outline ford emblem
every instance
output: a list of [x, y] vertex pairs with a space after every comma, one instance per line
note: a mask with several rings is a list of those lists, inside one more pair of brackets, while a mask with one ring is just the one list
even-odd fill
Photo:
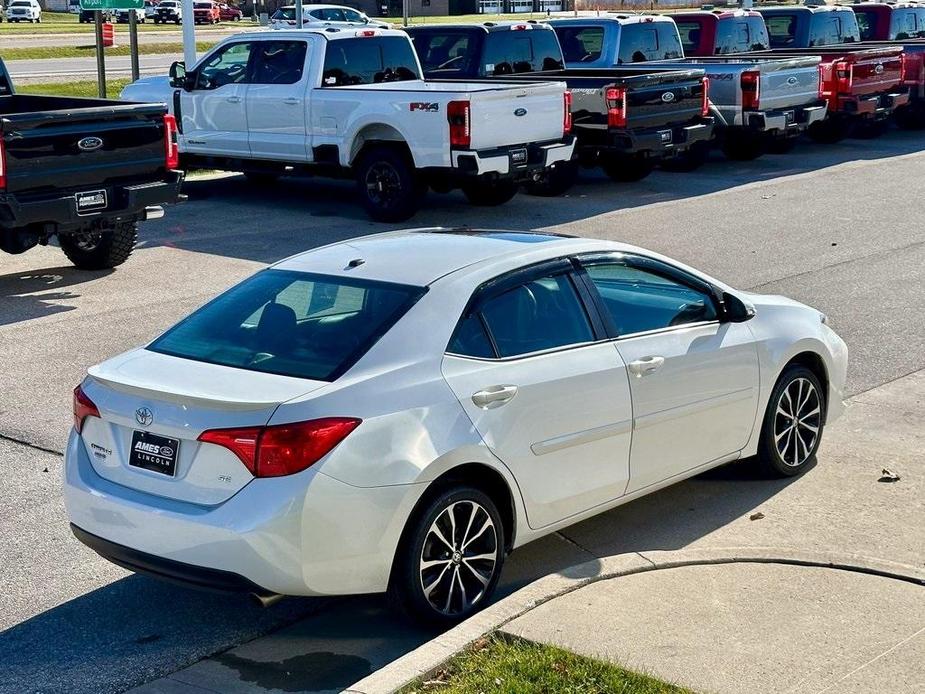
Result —
[[518, 108], [513, 112], [515, 116], [520, 117], [521, 117], [527, 114], [527, 109], [523, 108]]
[[798, 82], [798, 78], [794, 76], [792, 76], [787, 79], [787, 84], [791, 86], [795, 86]]
[[666, 92], [661, 95], [661, 100], [665, 103], [670, 103], [675, 100], [675, 96], [673, 92]]
[[103, 141], [100, 137], [90, 136], [91, 137], [86, 137], [78, 141], [77, 145], [80, 150], [85, 151], [93, 151], [103, 147]]
[[147, 427], [153, 422], [153, 413], [148, 407], [141, 407], [135, 410], [135, 418], [139, 425]]
[[874, 72], [879, 75], [883, 73], [884, 69], [883, 64], [877, 64], [875, 68], [874, 67]]

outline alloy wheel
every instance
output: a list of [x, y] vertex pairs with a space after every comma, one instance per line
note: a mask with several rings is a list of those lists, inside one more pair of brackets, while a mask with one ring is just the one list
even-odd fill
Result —
[[486, 509], [475, 501], [463, 500], [450, 504], [436, 518], [429, 529], [425, 538], [419, 563], [420, 582], [425, 597], [433, 609], [445, 616], [457, 615], [468, 611], [483, 598], [496, 570], [498, 562], [499, 541], [496, 527]]
[[388, 207], [397, 199], [402, 189], [401, 178], [399, 173], [389, 162], [382, 161], [374, 163], [368, 170], [365, 179], [369, 198], [379, 207]]
[[98, 232], [92, 232], [86, 231], [74, 234], [75, 245], [82, 251], [90, 252], [96, 249], [102, 239], [102, 234]]
[[798, 467], [807, 461], [814, 450], [818, 438], [821, 421], [821, 401], [816, 387], [807, 378], [796, 378], [781, 391], [776, 408], [774, 422], [774, 441], [777, 452], [782, 462], [790, 467]]

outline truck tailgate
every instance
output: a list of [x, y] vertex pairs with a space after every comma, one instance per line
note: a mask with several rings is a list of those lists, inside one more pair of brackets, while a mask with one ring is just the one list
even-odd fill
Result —
[[165, 169], [164, 106], [153, 104], [120, 104], [92, 99], [65, 99], [25, 95], [11, 95], [0, 98], [0, 131], [6, 155], [7, 177], [7, 192], [77, 191], [152, 175]]
[[771, 49], [770, 54], [784, 56], [807, 55], [818, 55], [822, 58], [821, 68], [823, 81], [833, 80], [832, 74], [835, 64], [841, 62], [847, 62], [851, 67], [851, 95], [862, 96], [886, 92], [900, 85], [902, 81], [902, 66], [903, 62], [901, 46], [879, 48], [859, 49], [850, 45], [829, 46], [801, 49]]
[[494, 89], [470, 91], [471, 125], [471, 148], [476, 150], [489, 149], [514, 144], [549, 141], [563, 137], [565, 84], [558, 82], [543, 82], [532, 84], [501, 83], [494, 81], [491, 85]]

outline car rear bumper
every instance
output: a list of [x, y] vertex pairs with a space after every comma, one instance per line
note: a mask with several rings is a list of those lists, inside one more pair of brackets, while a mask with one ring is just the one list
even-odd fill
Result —
[[810, 105], [799, 107], [746, 113], [744, 119], [745, 127], [754, 131], [766, 132], [772, 135], [781, 136], [796, 135], [806, 130], [814, 123], [822, 121], [825, 117], [827, 112], [827, 104], [823, 99]]
[[167, 203], [175, 203], [181, 200], [180, 189], [184, 175], [178, 171], [172, 171], [164, 180], [141, 184], [99, 187], [107, 192], [108, 208], [96, 212], [78, 213], [75, 194], [64, 194], [57, 192], [39, 196], [21, 196], [14, 193], [0, 194], [0, 228], [15, 229], [48, 224], [52, 225], [57, 233], [80, 229], [97, 224], [134, 218], [141, 220], [146, 218], [146, 210]]
[[65, 455], [64, 501], [69, 518], [79, 539], [109, 560], [124, 567], [201, 589], [293, 595], [336, 595], [379, 592], [386, 590], [393, 557], [405, 522], [426, 484], [361, 488], [342, 483], [314, 468], [286, 477], [255, 479], [223, 503], [208, 506], [168, 499], [120, 485], [101, 477], [94, 469], [81, 438], [72, 429]]
[[530, 180], [534, 173], [539, 173], [557, 163], [571, 160], [575, 146], [575, 136], [568, 135], [559, 140], [517, 146], [509, 146], [488, 150], [451, 150], [452, 166], [455, 173], [465, 178], [487, 175], [492, 175], [498, 178], [512, 178], [516, 180]]
[[897, 90], [889, 93], [852, 97], [839, 97], [837, 113], [843, 116], [867, 119], [883, 120], [890, 117], [895, 110], [909, 103], [910, 97], [909, 92]]
[[610, 131], [602, 142], [597, 142], [593, 136], [590, 140], [581, 137], [579, 147], [583, 155], [591, 152], [594, 157], [604, 154], [613, 153], [624, 155], [636, 155], [648, 158], [661, 159], [670, 158], [687, 150], [696, 144], [708, 142], [713, 137], [714, 117], [700, 117], [695, 123], [668, 125], [662, 128], [656, 128]]

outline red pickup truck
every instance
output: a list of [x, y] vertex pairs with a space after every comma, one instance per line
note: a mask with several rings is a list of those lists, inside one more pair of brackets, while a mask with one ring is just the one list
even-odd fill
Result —
[[766, 50], [770, 48], [768, 32], [761, 14], [753, 10], [715, 10], [684, 12], [671, 15], [678, 28], [685, 56], [690, 57], [704, 57]]
[[221, 20], [219, 8], [217, 3], [210, 1], [199, 1], [194, 3], [194, 21], [197, 25], [201, 23], [216, 24]]
[[905, 62], [903, 84], [909, 90], [910, 104], [896, 111], [896, 122], [903, 128], [925, 128], [925, 39], [925, 4], [897, 4], [863, 3], [850, 6], [854, 12], [860, 28], [861, 45], [865, 47], [876, 47], [901, 45]]
[[902, 46], [857, 47], [860, 37], [860, 31], [855, 14], [850, 7], [837, 6], [805, 7], [790, 6], [758, 9], [765, 21], [772, 53], [791, 56], [804, 55], [821, 55], [821, 95], [828, 103], [828, 117], [810, 130], [810, 135], [823, 142], [836, 142], [854, 131], [863, 136], [874, 136], [883, 131], [882, 127], [896, 110], [908, 104], [910, 99], [908, 90], [904, 85], [904, 60]]

